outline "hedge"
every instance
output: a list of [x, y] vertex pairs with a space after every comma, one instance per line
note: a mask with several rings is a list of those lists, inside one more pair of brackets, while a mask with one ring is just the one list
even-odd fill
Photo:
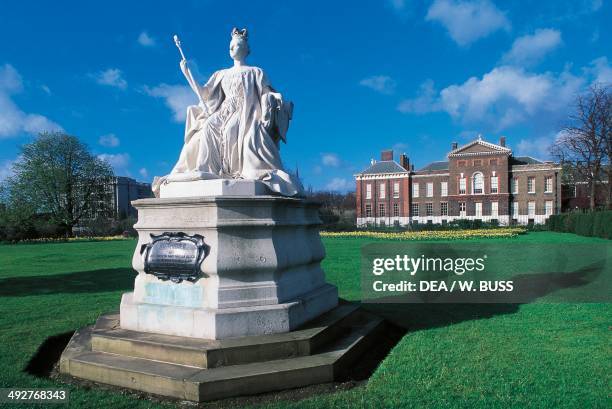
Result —
[[584, 236], [589, 236], [600, 237], [608, 239], [612, 239], [612, 209], [605, 211], [596, 211], [584, 213], [578, 212], [565, 213], [557, 215], [553, 215], [549, 217], [546, 223], [548, 229], [552, 231], [573, 233]]

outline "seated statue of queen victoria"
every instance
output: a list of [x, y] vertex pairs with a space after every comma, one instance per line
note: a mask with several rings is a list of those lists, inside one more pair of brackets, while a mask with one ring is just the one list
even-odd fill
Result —
[[[293, 109], [293, 103], [283, 100], [282, 96], [273, 89], [262, 69], [244, 64], [249, 51], [247, 29], [239, 30], [234, 28], [232, 32], [229, 53], [234, 62], [233, 67], [216, 71], [203, 87], [195, 81], [184, 57], [179, 64], [190, 86], [201, 102], [187, 109], [184, 144], [179, 159], [169, 175], [155, 179], [153, 189], [158, 197], [161, 184], [182, 181], [209, 179], [236, 179], [259, 180], [273, 192], [286, 196], [303, 196], [303, 188], [297, 177], [290, 174], [283, 169], [279, 148], [280, 141], [286, 142], [286, 136]], [[179, 50], [181, 45], [175, 37]]]

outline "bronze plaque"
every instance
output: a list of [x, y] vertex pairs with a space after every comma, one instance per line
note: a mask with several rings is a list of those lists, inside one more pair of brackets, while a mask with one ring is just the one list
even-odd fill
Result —
[[151, 234], [152, 241], [147, 244], [143, 244], [141, 248], [141, 255], [143, 256], [145, 273], [151, 274], [163, 280], [171, 280], [172, 282], [179, 283], [184, 280], [195, 282], [200, 276], [200, 265], [208, 254], [208, 247], [204, 242], [204, 237], [200, 235], [188, 235], [182, 232], [176, 233], [165, 232], [160, 235]]

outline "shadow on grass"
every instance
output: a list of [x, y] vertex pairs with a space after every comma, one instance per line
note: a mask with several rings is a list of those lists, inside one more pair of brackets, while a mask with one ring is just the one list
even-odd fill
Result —
[[63, 351], [74, 333], [73, 331], [63, 333], [49, 337], [44, 341], [30, 360], [24, 370], [24, 372], [37, 377], [49, 377], [56, 362], [58, 362]]
[[517, 312], [522, 304], [528, 304], [563, 289], [582, 287], [592, 283], [600, 277], [605, 268], [605, 263], [597, 262], [570, 273], [558, 273], [554, 272], [517, 275], [511, 278], [514, 283], [514, 292], [501, 293], [496, 292], [458, 293], [454, 296], [442, 298], [435, 295], [431, 298], [431, 302], [418, 301], [415, 297], [402, 295], [377, 299], [362, 304], [364, 309], [380, 316], [397, 327], [402, 328], [405, 332], [443, 327], [460, 323], [466, 321], [491, 318], [499, 315], [512, 314]]
[[136, 272], [130, 268], [117, 268], [113, 269], [105, 269], [44, 276], [13, 277], [0, 280], [0, 297], [14, 296], [12, 297], [66, 293], [92, 293], [116, 291], [130, 289], [133, 285], [133, 283]]

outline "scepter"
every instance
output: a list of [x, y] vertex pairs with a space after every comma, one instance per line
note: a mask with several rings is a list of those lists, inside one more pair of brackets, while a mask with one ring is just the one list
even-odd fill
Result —
[[178, 35], [175, 34], [173, 37], [175, 44], [179, 51], [183, 60], [186, 60], [185, 56], [181, 47], [181, 43], [179, 38]]
[[[201, 102], [203, 102], [202, 96], [200, 95], [199, 88], [196, 84], [191, 72], [187, 66], [185, 66], [186, 76], [188, 82], [192, 89], [196, 94]], [[186, 63], [187, 60], [185, 56], [181, 47], [181, 43], [179, 37], [175, 34], [173, 37], [175, 44], [179, 51], [183, 61]]]

